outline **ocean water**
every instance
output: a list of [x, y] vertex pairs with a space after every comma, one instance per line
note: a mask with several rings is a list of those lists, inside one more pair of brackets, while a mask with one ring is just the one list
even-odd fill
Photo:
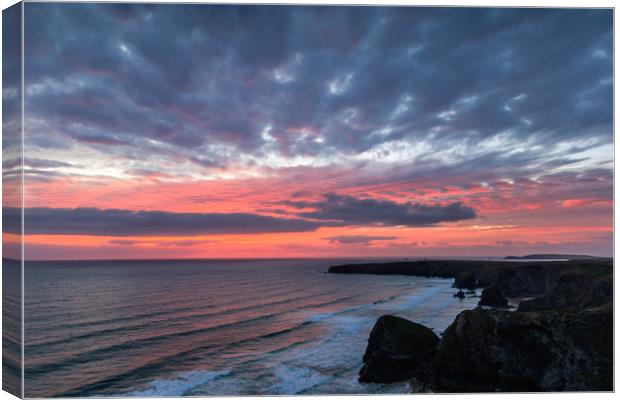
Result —
[[328, 266], [364, 260], [307, 260], [100, 261], [80, 262], [27, 262], [25, 273], [25, 394], [29, 397], [78, 396], [140, 396], [385, 393], [407, 393], [408, 384], [359, 384], [357, 379], [369, 333], [378, 317], [384, 314], [394, 314], [425, 324], [440, 334], [462, 310], [475, 307], [477, 298], [455, 299], [451, 280], [400, 276], [347, 275], [325, 273]]

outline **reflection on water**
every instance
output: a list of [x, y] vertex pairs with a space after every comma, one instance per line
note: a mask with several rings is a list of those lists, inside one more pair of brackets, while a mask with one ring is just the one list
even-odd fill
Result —
[[200, 395], [407, 392], [406, 385], [367, 385], [356, 382], [369, 331], [380, 314], [393, 313], [427, 324], [440, 333], [462, 309], [475, 307], [475, 299], [455, 300], [450, 280], [397, 276], [343, 275], [322, 273], [330, 266], [344, 260], [288, 260], [197, 261], [51, 262], [28, 263], [26, 267], [26, 395], [35, 397], [111, 395]]

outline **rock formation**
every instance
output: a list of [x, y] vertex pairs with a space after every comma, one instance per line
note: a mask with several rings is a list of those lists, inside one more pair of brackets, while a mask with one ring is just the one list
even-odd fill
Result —
[[383, 383], [408, 380], [415, 382], [417, 391], [450, 392], [542, 391], [611, 391], [613, 382], [613, 316], [611, 304], [599, 307], [558, 311], [521, 312], [475, 309], [462, 312], [446, 330], [440, 340], [427, 328], [401, 318], [386, 316], [380, 318], [372, 331], [359, 381]]
[[434, 381], [429, 383], [434, 391], [447, 392], [537, 391], [577, 391], [582, 390], [595, 391], [612, 390], [613, 372], [613, 319], [611, 305], [602, 307], [558, 312], [515, 312], [479, 309], [464, 311], [444, 333], [434, 363], [436, 374]]
[[465, 271], [455, 275], [455, 282], [454, 284], [455, 288], [472, 290], [478, 287], [477, 284], [477, 280], [475, 272], [471, 271]]
[[488, 306], [496, 308], [507, 308], [509, 307], [507, 299], [505, 298], [501, 289], [497, 285], [493, 284], [483, 290], [478, 305], [484, 306]]
[[422, 372], [435, 354], [439, 339], [432, 330], [424, 326], [396, 316], [386, 315], [379, 318], [371, 332], [366, 351], [363, 357], [364, 365], [360, 372], [360, 381], [386, 383], [402, 380]]
[[484, 288], [480, 303], [495, 307], [507, 305], [506, 296], [539, 296], [521, 303], [516, 311], [478, 308], [461, 312], [439, 339], [426, 327], [401, 318], [386, 316], [380, 318], [371, 333], [359, 380], [366, 382], [410, 381], [414, 391], [453, 392], [536, 391], [613, 391], [613, 281], [611, 260], [538, 263], [509, 263], [445, 261], [410, 263], [373, 264], [334, 267], [329, 272], [360, 273], [389, 273], [426, 276], [455, 277], [455, 287], [463, 287], [475, 277], [477, 286]]

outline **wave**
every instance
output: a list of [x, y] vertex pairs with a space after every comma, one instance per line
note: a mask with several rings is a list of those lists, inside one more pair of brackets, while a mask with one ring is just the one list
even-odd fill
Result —
[[[59, 324], [57, 319], [65, 320], [74, 315], [70, 312], [64, 311], [62, 313], [56, 314], [45, 312], [37, 318], [30, 318], [28, 329], [64, 330], [110, 324], [131, 320], [135, 320], [170, 314], [174, 315], [180, 312], [189, 311], [199, 308], [204, 309], [220, 308], [225, 306], [238, 305], [254, 300], [256, 295], [248, 296], [237, 296], [231, 301], [227, 301], [215, 304], [204, 304], [204, 302], [193, 302], [191, 306], [187, 306], [188, 302], [186, 299], [177, 299], [165, 301], [158, 297], [157, 302], [159, 308], [170, 306], [183, 305], [182, 307], [170, 308], [165, 308], [160, 311], [150, 311], [136, 314], [125, 317], [121, 317], [87, 320], [78, 322]], [[125, 313], [130, 310], [139, 309], [143, 308], [152, 303], [152, 301], [145, 303], [140, 303], [139, 299], [134, 299], [135, 305], [123, 303], [117, 306], [109, 307], [102, 307], [98, 309], [97, 318], [107, 314], [116, 315], [121, 311]], [[291, 289], [287, 289], [280, 290], [269, 290], [273, 297], [278, 296], [284, 296], [294, 293], [299, 293], [299, 288]], [[244, 292], [244, 288], [235, 288], [235, 291]], [[35, 312], [41, 312], [41, 309], [26, 310], [28, 311]], [[251, 289], [260, 290], [261, 286], [255, 287]], [[90, 312], [85, 315], [92, 317]], [[31, 308], [26, 303], [26, 309]], [[49, 326], [43, 323], [50, 322]]]
[[183, 396], [188, 391], [199, 386], [204, 385], [221, 377], [230, 375], [232, 371], [192, 371], [180, 373], [176, 378], [167, 380], [161, 379], [151, 382], [148, 388], [122, 394], [125, 396], [140, 397], [180, 396]]
[[[276, 338], [283, 335], [292, 334], [311, 324], [320, 323], [329, 328], [329, 333], [317, 337], [307, 338], [268, 350], [263, 346], [261, 352], [243, 356], [250, 364], [259, 360], [266, 365], [272, 364], [271, 369], [276, 382], [262, 390], [267, 394], [298, 394], [314, 392], [321, 393], [321, 388], [329, 393], [333, 392], [352, 393], [376, 393], [399, 392], [402, 388], [377, 386], [369, 387], [358, 383], [356, 371], [361, 367], [361, 357], [367, 336], [362, 332], [370, 330], [376, 318], [365, 311], [387, 304], [395, 312], [417, 307], [447, 288], [427, 287], [417, 293], [398, 296], [390, 296], [382, 300], [343, 309], [333, 312], [327, 312], [310, 315], [302, 322], [287, 328], [217, 346], [206, 346], [190, 349], [168, 357], [148, 366], [149, 373], [155, 373], [160, 369], [155, 366], [166, 366], [196, 355], [202, 350], [209, 349], [212, 357], [246, 345]], [[184, 374], [172, 380], [157, 380], [150, 384], [149, 395], [167, 395], [163, 391], [170, 387], [183, 387], [185, 391], [208, 384], [211, 380], [187, 379]], [[103, 388], [102, 383], [118, 382], [134, 376], [137, 370], [133, 370], [118, 376], [112, 377], [78, 392], [82, 394]], [[442, 301], [434, 302], [428, 311], [434, 316], [454, 302], [451, 296]], [[219, 390], [230, 390], [240, 383], [223, 382], [218, 385]], [[345, 371], [344, 376], [340, 377], [333, 371]], [[210, 388], [201, 388], [210, 393]]]
[[267, 393], [276, 395], [281, 394], [287, 395], [298, 394], [310, 388], [326, 382], [332, 378], [328, 375], [322, 374], [313, 368], [296, 366], [292, 365], [280, 364], [274, 369], [274, 373], [278, 380], [278, 383], [270, 386], [266, 391]]
[[[316, 304], [306, 305], [284, 311], [257, 316], [253, 318], [229, 322], [207, 327], [184, 331], [176, 332], [170, 334], [153, 336], [145, 338], [130, 340], [105, 347], [101, 347], [87, 352], [82, 351], [75, 356], [56, 361], [38, 365], [27, 368], [26, 372], [31, 376], [35, 376], [80, 364], [105, 359], [110, 352], [122, 351], [150, 346], [170, 339], [187, 337], [233, 327], [250, 323], [272, 319], [285, 314], [289, 314], [300, 311], [313, 308], [318, 308], [349, 299], [351, 297], [344, 297], [340, 299]], [[311, 319], [295, 326], [279, 331], [268, 333], [268, 334], [239, 341], [242, 342], [273, 337], [292, 332], [315, 321]], [[214, 346], [212, 345], [202, 346], [203, 349], [224, 347], [237, 344], [237, 342], [232, 342], [227, 345], [221, 346]], [[186, 353], [188, 350], [181, 353]]]
[[[76, 300], [73, 298], [56, 299], [50, 306], [49, 300], [41, 301], [28, 301], [25, 305], [27, 313], [31, 315], [29, 325], [44, 328], [53, 330], [66, 327], [73, 328], [73, 326], [65, 324], [58, 324], [58, 320], [67, 320], [74, 316], [74, 310], [68, 311], [62, 303], [70, 303]], [[114, 314], [131, 310], [139, 310], [156, 301], [160, 307], [169, 305], [186, 304], [196, 297], [191, 295], [166, 301], [162, 301], [163, 293], [160, 297], [157, 292], [152, 292], [145, 295], [133, 296], [131, 304], [127, 304], [122, 298], [107, 306], [99, 306], [97, 315]], [[279, 294], [275, 288], [294, 286], [294, 279], [279, 280], [277, 284], [267, 277], [258, 278], [254, 276], [242, 279], [237, 278], [224, 284], [220, 289], [228, 287], [236, 292], [242, 294], [255, 292], [259, 293], [267, 291], [270, 293]], [[234, 304], [238, 304], [255, 299], [255, 295], [248, 296], [236, 296], [234, 301], [210, 305], [199, 302], [194, 306], [210, 308]], [[291, 290], [287, 289], [280, 294], [298, 292], [298, 289]], [[89, 317], [93, 314], [86, 309], [83, 316]], [[105, 297], [106, 292], [100, 290], [97, 295]], [[33, 295], [27, 295], [26, 299], [32, 299]], [[195, 293], [195, 290], [187, 290], [188, 293]], [[96, 325], [101, 320], [93, 320]], [[31, 288], [26, 288], [26, 292], [31, 291]], [[61, 310], [54, 313], [50, 310]], [[170, 312], [175, 312], [175, 309], [170, 309]], [[92, 322], [87, 320], [86, 324]]]
[[[293, 334], [303, 328], [315, 323], [326, 322], [332, 328], [338, 326], [334, 335], [326, 335], [327, 340], [320, 338], [304, 339], [278, 347], [272, 350], [255, 355], [264, 358], [275, 357], [283, 353], [288, 353], [285, 358], [302, 360], [308, 357], [312, 360], [313, 354], [330, 355], [336, 354], [341, 347], [338, 343], [340, 335], [356, 335], [366, 325], [372, 323], [372, 318], [351, 316], [342, 316], [341, 314], [368, 308], [374, 304], [370, 303], [355, 307], [349, 307], [339, 311], [316, 314], [293, 326], [250, 338], [236, 341], [220, 346], [203, 346], [195, 348], [161, 359], [154, 363], [109, 378], [91, 385], [72, 391], [70, 395], [79, 394], [83, 395], [98, 390], [125, 379], [147, 369], [152, 373], [156, 372], [159, 366], [168, 365], [175, 360], [180, 361], [203, 350], [209, 349], [212, 356], [244, 346], [248, 343], [274, 339], [287, 334]], [[267, 389], [265, 393], [282, 394], [299, 393], [328, 381], [331, 377], [317, 371], [311, 367], [279, 364], [273, 369], [278, 382]], [[172, 390], [178, 391], [182, 388], [184, 392], [207, 384], [213, 380], [188, 379], [185, 374], [196, 374], [196, 371], [184, 372], [174, 379], [170, 380], [157, 380], [152, 382], [147, 389], [120, 396], [143, 396], [176, 395], [168, 394]], [[317, 342], [309, 348], [295, 352], [300, 346], [306, 345], [312, 342]], [[225, 375], [232, 375], [229, 369]], [[224, 375], [219, 373], [215, 378]], [[211, 376], [207, 374], [201, 377]]]
[[[42, 328], [34, 330], [26, 350], [32, 362], [25, 368], [31, 382], [29, 397], [72, 396], [124, 396], [252, 395], [404, 392], [402, 387], [367, 386], [356, 381], [370, 329], [378, 316], [385, 313], [397, 314], [421, 321], [449, 306], [455, 309], [445, 311], [446, 317], [457, 311], [460, 303], [452, 298], [447, 280], [435, 281], [412, 277], [375, 277], [360, 280], [307, 270], [296, 271], [291, 268], [286, 274], [295, 278], [279, 280], [280, 272], [264, 275], [262, 270], [256, 270], [254, 287], [247, 293], [235, 286], [240, 282], [249, 282], [247, 275], [235, 282], [221, 282], [227, 275], [215, 280], [208, 276], [196, 283], [195, 275], [170, 274], [170, 279], [180, 280], [165, 297], [149, 300], [139, 309], [130, 304], [130, 311], [113, 315], [107, 312], [82, 316], [80, 306], [74, 306], [81, 314], [61, 322], [62, 328], [51, 333]], [[273, 287], [273, 290], [257, 290], [261, 287]]]
[[[180, 316], [176, 316], [172, 319], [165, 318], [138, 324], [133, 324], [97, 330], [77, 335], [69, 336], [65, 338], [29, 344], [26, 351], [30, 353], [36, 352], [40, 349], [49, 349], [49, 346], [73, 343], [77, 340], [96, 338], [100, 339], [107, 335], [117, 335], [127, 333], [136, 332], [148, 328], [148, 329], [179, 326], [184, 325], [180, 322], [191, 320], [195, 322], [197, 318], [215, 317], [224, 314], [238, 313], [246, 311], [258, 310], [278, 305], [286, 304], [307, 298], [307, 296], [297, 296], [276, 301], [254, 304], [242, 307], [225, 309], [220, 309], [214, 312], [208, 313], [197, 313]], [[315, 307], [335, 304], [342, 301], [351, 299], [351, 296], [322, 303]], [[175, 314], [173, 310], [164, 312], [154, 312], [149, 315], [155, 317], [155, 316]], [[331, 290], [316, 294], [315, 296], [322, 296], [332, 294]], [[186, 311], [196, 311], [197, 307], [190, 307], [179, 310]], [[123, 319], [137, 322], [136, 318], [128, 317]], [[301, 308], [316, 306], [314, 305], [308, 305]], [[295, 293], [292, 291], [286, 294]], [[205, 308], [213, 308], [209, 306]]]

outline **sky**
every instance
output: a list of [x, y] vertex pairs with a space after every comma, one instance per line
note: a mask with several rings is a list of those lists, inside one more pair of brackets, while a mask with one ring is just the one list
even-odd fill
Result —
[[[417, 257], [500, 256], [547, 252], [612, 255], [613, 139], [612, 10], [566, 9], [347, 7], [77, 4], [26, 3], [25, 22], [25, 256], [30, 259], [92, 258]], [[4, 239], [14, 238], [18, 227], [7, 226]], [[10, 87], [2, 92], [5, 100], [17, 94]], [[4, 164], [11, 172], [20, 167]]]

